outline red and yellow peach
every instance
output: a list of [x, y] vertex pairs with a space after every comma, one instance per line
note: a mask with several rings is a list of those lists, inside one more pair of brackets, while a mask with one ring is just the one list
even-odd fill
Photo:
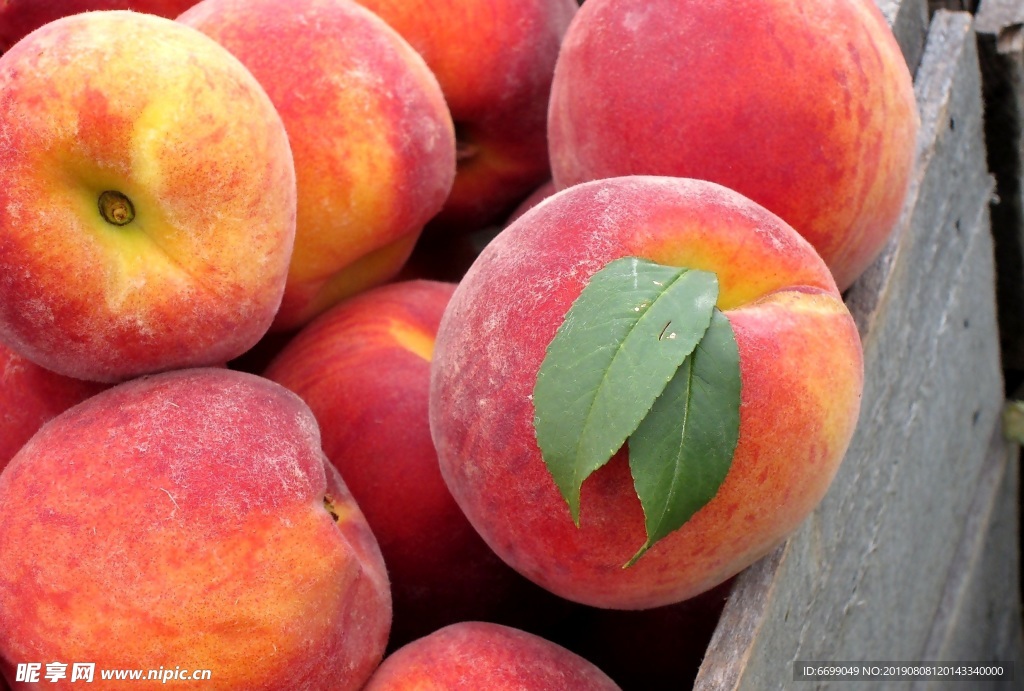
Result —
[[[520, 217], [485, 248], [456, 290], [439, 328], [432, 371], [430, 410], [431, 428], [444, 479], [473, 526], [505, 561], [532, 580], [567, 599], [600, 607], [648, 608], [677, 602], [715, 587], [769, 551], [796, 528], [824, 496], [850, 441], [859, 413], [863, 368], [859, 334], [829, 271], [812, 247], [782, 220], [737, 193], [712, 183], [678, 178], [635, 176], [584, 183], [558, 193]], [[720, 286], [717, 304], [730, 322], [738, 348], [742, 384], [738, 444], [727, 476], [712, 500], [627, 569], [622, 567], [645, 541], [644, 515], [634, 488], [625, 447], [582, 484], [580, 527], [576, 526], [540, 453], [534, 427], [533, 389], [547, 348], [567, 311], [592, 275], [614, 259], [632, 256], [667, 265], [715, 272]]]
[[430, 368], [438, 324], [455, 288], [454, 284], [429, 281], [407, 281], [375, 288], [337, 304], [297, 333], [264, 372], [266, 377], [294, 391], [309, 405], [320, 426], [324, 453], [340, 472], [376, 536], [389, 572], [394, 606], [391, 649], [449, 624], [468, 619], [480, 619], [537, 623], [557, 609], [552, 598], [504, 564], [480, 538], [455, 503], [443, 481], [430, 434], [428, 412]]
[[832, 271], [840, 290], [846, 290], [877, 256], [892, 233], [901, 211], [915, 159], [919, 119], [910, 72], [900, 49], [875, 0], [587, 0], [566, 35], [552, 85], [548, 130], [554, 180], [559, 190], [585, 180], [635, 174], [676, 176], [711, 180], [741, 193], [778, 215], [810, 241]]
[[0, 288], [0, 339], [30, 360], [68, 377], [111, 382], [169, 369], [220, 364], [246, 351], [267, 331], [280, 304], [295, 233], [295, 173], [285, 127], [269, 98], [247, 69], [214, 40], [169, 19], [130, 11], [97, 11], [65, 17], [36, 30], [0, 58]]
[[179, 17], [177, 21], [206, 33], [237, 56], [263, 85], [284, 121], [294, 154], [298, 194], [296, 241], [283, 300], [272, 330], [295, 330], [338, 301], [394, 277], [407, 260], [426, 222], [442, 207], [455, 175], [455, 131], [439, 83], [418, 53], [382, 19], [350, 0], [295, 0], [284, 7], [276, 0], [203, 0]]
[[[382, 659], [392, 614], [386, 571], [374, 537], [343, 482], [321, 452], [315, 418], [298, 397], [266, 379], [222, 369], [192, 369], [138, 378], [96, 395], [52, 420], [21, 449], [0, 477], [0, 669], [13, 683], [16, 663], [36, 661], [89, 661], [102, 669], [206, 669], [212, 674], [203, 689], [360, 688]], [[139, 683], [107, 681], [102, 688], [129, 688]], [[78, 687], [66, 678], [52, 688]]]
[[578, 8], [576, 0], [380, 0], [357, 0], [389, 23], [421, 54], [438, 79], [456, 126], [458, 167], [453, 187], [441, 211], [428, 223], [426, 236], [470, 233], [501, 221], [516, 203], [550, 176], [546, 129], [547, 108], [554, 68], [563, 36]]

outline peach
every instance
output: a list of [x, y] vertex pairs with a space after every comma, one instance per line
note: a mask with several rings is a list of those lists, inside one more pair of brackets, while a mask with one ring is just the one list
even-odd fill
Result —
[[438, 79], [453, 118], [458, 142], [458, 168], [452, 190], [439, 214], [428, 223], [426, 236], [469, 233], [500, 222], [516, 203], [550, 176], [546, 132], [546, 118], [551, 82], [562, 37], [578, 8], [576, 0], [434, 0], [430, 2], [403, 0], [357, 0], [389, 23], [421, 54]]
[[441, 208], [455, 177], [455, 144], [453, 124], [439, 84], [427, 65], [402, 37], [371, 12], [349, 0], [296, 0], [285, 7], [277, 0], [202, 0], [176, 20], [208, 34], [238, 57], [264, 86], [284, 121], [294, 154], [298, 193], [296, 241], [283, 301], [272, 330], [295, 330], [338, 301], [392, 278], [407, 260], [426, 222]]
[[461, 622], [441, 629], [407, 645], [388, 656], [368, 682], [365, 691], [394, 691], [426, 689], [446, 689], [450, 691], [475, 691], [479, 689], [520, 689], [526, 691], [611, 691], [620, 688], [595, 665], [564, 648], [541, 637], [513, 628], [485, 622]]
[[430, 434], [428, 416], [430, 367], [437, 328], [455, 285], [431, 281], [408, 281], [375, 288], [340, 303], [302, 329], [270, 364], [264, 375], [297, 393], [310, 407], [320, 426], [325, 454], [340, 472], [364, 514], [379, 543], [391, 580], [394, 614], [390, 647], [395, 648], [447, 624], [466, 619], [516, 619], [517, 623], [554, 606], [548, 596], [503, 563], [479, 537], [455, 503], [443, 481]]
[[[263, 378], [221, 369], [192, 369], [142, 377], [104, 391], [50, 421], [21, 449], [0, 477], [0, 669], [14, 685], [16, 663], [93, 661], [96, 682], [111, 668], [210, 670], [210, 679], [194, 686], [213, 689], [359, 689], [382, 659], [392, 613], [385, 566], [371, 531], [340, 477], [322, 454], [315, 418], [297, 396]], [[128, 688], [139, 682], [107, 680], [101, 688]], [[78, 688], [66, 677], [52, 688]]]
[[634, 174], [667, 175], [711, 180], [737, 191], [779, 215], [811, 242], [833, 272], [840, 291], [848, 288], [876, 257], [893, 231], [908, 187], [919, 121], [910, 73], [893, 34], [873, 0], [739, 0], [589, 0], [581, 9], [565, 37], [552, 84], [548, 129], [553, 177], [559, 190], [586, 180]]
[[175, 17], [196, 2], [196, 0], [5, 0], [0, 6], [0, 54], [6, 52], [13, 44], [32, 31], [58, 18], [87, 11], [108, 10], [133, 10], [169, 18]]
[[15, 454], [44, 423], [67, 409], [104, 389], [102, 384], [74, 379], [57, 374], [32, 363], [0, 343], [0, 472]]
[[[486, 247], [456, 290], [439, 327], [432, 370], [429, 418], [443, 478], [472, 524], [501, 558], [533, 581], [567, 599], [599, 607], [641, 609], [670, 604], [697, 595], [728, 579], [776, 546], [813, 510], [828, 488], [849, 443], [858, 417], [863, 381], [862, 351], [858, 332], [829, 271], [811, 246], [781, 219], [737, 193], [710, 182], [658, 176], [631, 176], [583, 183], [553, 195], [514, 222]], [[728, 473], [712, 499], [628, 568], [622, 568], [645, 542], [645, 518], [632, 480], [625, 446], [583, 483], [578, 528], [541, 455], [534, 428], [533, 391], [545, 353], [570, 306], [595, 272], [621, 257], [635, 257], [666, 265], [714, 272], [721, 288], [716, 302], [731, 325], [737, 345], [742, 386], [738, 440]]]
[[246, 351], [267, 331], [281, 300], [296, 227], [294, 169], [286, 131], [270, 100], [250, 73], [229, 52], [201, 33], [162, 17], [127, 11], [94, 11], [58, 19], [33, 32], [0, 58], [0, 295], [0, 339], [33, 362], [68, 377], [113, 382], [156, 371], [222, 363]]

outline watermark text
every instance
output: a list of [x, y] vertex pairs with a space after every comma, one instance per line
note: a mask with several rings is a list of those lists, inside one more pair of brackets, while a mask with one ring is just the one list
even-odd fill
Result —
[[63, 680], [74, 682], [92, 683], [97, 680], [158, 681], [164, 684], [175, 681], [196, 681], [211, 680], [212, 672], [208, 669], [183, 669], [179, 666], [172, 668], [160, 667], [156, 669], [129, 669], [97, 668], [96, 663], [90, 662], [46, 662], [17, 663], [15, 681], [27, 683], [56, 683]]

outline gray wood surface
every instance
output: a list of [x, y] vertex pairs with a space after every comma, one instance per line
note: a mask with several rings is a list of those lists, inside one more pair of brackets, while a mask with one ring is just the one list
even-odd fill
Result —
[[[1020, 601], [1005, 598], [1007, 586], [1016, 582], [1020, 572], [1019, 527], [1019, 449], [1007, 443], [1001, 434], [994, 434], [964, 531], [946, 582], [946, 586], [924, 653], [924, 659], [945, 660], [957, 659], [983, 662], [1021, 660], [1022, 642]], [[980, 687], [978, 681], [948, 681], [916, 683], [912, 691], [972, 691]], [[986, 683], [983, 687], [994, 691], [1016, 689], [1022, 686], [1018, 667], [1014, 680]]]
[[916, 72], [924, 47], [928, 26], [928, 0], [875, 0], [893, 31], [902, 50], [912, 74]]
[[999, 317], [1004, 364], [1008, 370], [1015, 370], [1019, 379], [1024, 379], [1024, 193], [1021, 182], [1024, 177], [1024, 73], [1024, 0], [983, 0], [978, 10], [976, 24], [984, 87], [989, 165], [997, 180], [997, 201], [992, 210], [997, 263]]
[[[916, 171], [897, 231], [880, 259], [845, 296], [863, 336], [866, 378], [860, 422], [844, 463], [822, 505], [786, 544], [739, 576], [695, 683], [696, 690], [792, 688], [795, 661], [919, 661], [940, 640], [940, 653], [956, 656], [956, 636], [941, 629], [940, 609], [953, 591], [951, 569], [968, 537], [967, 525], [978, 494], [1004, 397], [997, 337], [993, 252], [988, 210], [993, 182], [987, 171], [982, 130], [981, 85], [971, 15], [939, 11], [934, 15], [914, 85], [922, 116]], [[1016, 579], [990, 595], [1017, 604]], [[847, 688], [850, 682], [802, 682], [798, 688]], [[872, 683], [857, 682], [857, 689], [872, 688]]]

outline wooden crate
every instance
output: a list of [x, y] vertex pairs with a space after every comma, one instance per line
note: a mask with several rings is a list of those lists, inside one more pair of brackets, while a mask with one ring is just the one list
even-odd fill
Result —
[[[794, 663], [801, 661], [1021, 661], [1017, 450], [1002, 438], [1000, 416], [1005, 397], [999, 346], [990, 204], [995, 184], [986, 163], [982, 91], [974, 19], [970, 13], [939, 9], [929, 17], [928, 3], [878, 0], [915, 72], [915, 90], [922, 116], [915, 173], [897, 232], [881, 257], [845, 297], [859, 326], [865, 350], [866, 381], [859, 426], [844, 462], [824, 502], [790, 540], [737, 578], [695, 681], [695, 689], [848, 688], [851, 682], [794, 682]], [[958, 688], [949, 682], [888, 684], [856, 681], [857, 688]], [[961, 688], [981, 688], [974, 681]]]
[[1024, 23], [1024, 3], [1020, 0], [985, 0], [979, 5], [976, 23], [984, 89], [986, 136], [989, 142], [989, 169], [995, 174], [997, 198], [992, 207], [993, 233], [998, 260], [997, 283], [1003, 361], [1014, 388], [1024, 379], [1024, 189], [1021, 184], [1024, 179]]

